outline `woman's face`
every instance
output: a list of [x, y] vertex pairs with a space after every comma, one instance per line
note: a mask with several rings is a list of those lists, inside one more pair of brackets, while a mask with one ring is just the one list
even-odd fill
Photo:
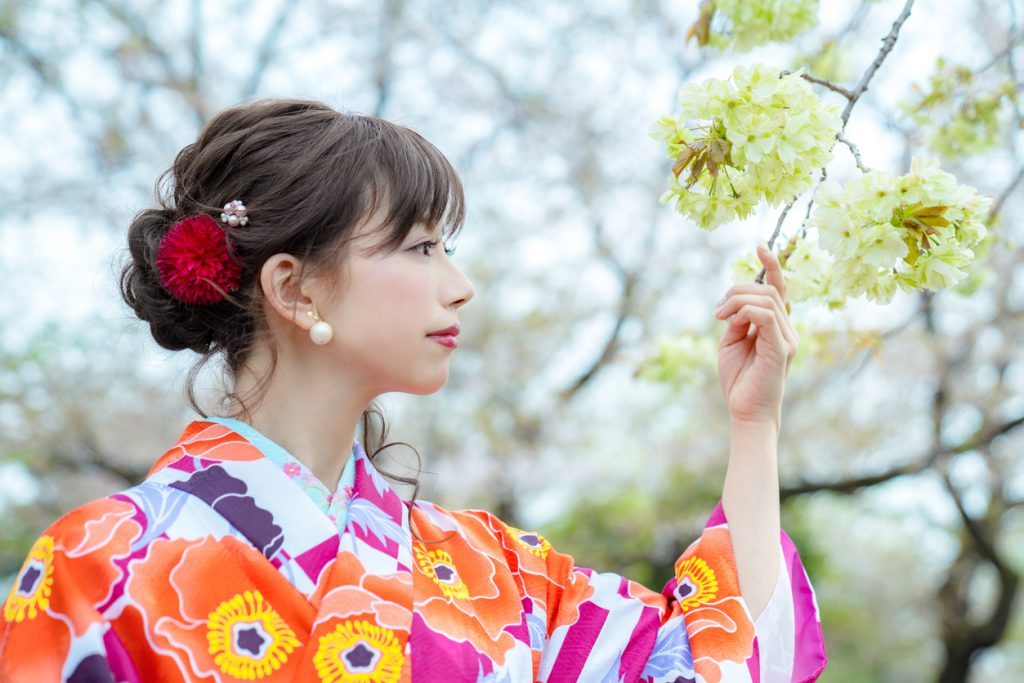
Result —
[[[317, 306], [317, 314], [334, 328], [333, 339], [323, 348], [332, 350], [346, 373], [354, 373], [353, 379], [373, 394], [395, 391], [425, 395], [439, 390], [447, 381], [450, 356], [457, 351], [427, 335], [458, 323], [459, 308], [474, 296], [474, 286], [444, 251], [445, 245], [440, 241], [441, 226], [416, 225], [396, 252], [369, 256], [366, 250], [381, 238], [376, 214], [357, 231], [357, 238], [351, 243], [336, 301], [326, 309]], [[436, 247], [427, 243], [437, 240]]]

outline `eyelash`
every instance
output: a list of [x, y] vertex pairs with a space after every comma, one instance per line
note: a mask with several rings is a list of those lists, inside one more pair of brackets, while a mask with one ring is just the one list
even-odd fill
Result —
[[[420, 249], [425, 247], [434, 248], [442, 242], [439, 240], [428, 242], [424, 242], [417, 245], [413, 249]], [[445, 251], [446, 255], [451, 256], [455, 253], [455, 248], [447, 248], [446, 246]], [[429, 250], [422, 253], [425, 256], [429, 256]]]

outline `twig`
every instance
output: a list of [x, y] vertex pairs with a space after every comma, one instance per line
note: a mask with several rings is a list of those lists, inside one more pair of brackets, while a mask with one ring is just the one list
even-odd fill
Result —
[[820, 170], [821, 175], [816, 181], [816, 185], [812, 191], [811, 198], [808, 204], [803, 221], [801, 224], [801, 232], [800, 237], [805, 237], [805, 225], [808, 219], [810, 218], [816, 194], [821, 185], [827, 179], [827, 171], [824, 166]]
[[[881, 48], [875, 59], [864, 73], [855, 89], [851, 92], [846, 105], [841, 115], [842, 126], [841, 131], [845, 128], [853, 108], [867, 89], [870, 82], [895, 45], [901, 27], [909, 17], [915, 0], [906, 0], [904, 7], [892, 26], [888, 35], [883, 39]], [[783, 223], [788, 213], [799, 197], [795, 197], [784, 209], [777, 223], [775, 230], [767, 244], [770, 250], [781, 229]], [[763, 266], [754, 281], [759, 284], [763, 283], [766, 270]], [[863, 168], [862, 164], [858, 163], [859, 167]]]
[[[804, 80], [821, 85], [847, 98], [848, 100], [854, 98], [854, 93], [848, 89], [823, 78], [816, 77], [806, 73], [801, 73], [800, 75]], [[786, 74], [790, 72], [782, 72]]]
[[875, 0], [862, 0], [861, 4], [853, 14], [850, 20], [841, 32], [837, 35], [836, 40], [843, 36], [850, 35], [856, 30], [864, 18], [867, 14], [870, 6]]
[[993, 225], [996, 218], [1009, 197], [1024, 179], [1024, 165], [1018, 171], [1011, 183], [1006, 187], [993, 204], [986, 221], [986, 225]]
[[962, 497], [946, 471], [941, 471], [939, 474], [957, 509], [964, 525], [972, 537], [976, 548], [980, 554], [998, 568], [1004, 569], [1005, 563], [998, 553], [988, 531], [984, 529], [981, 523], [970, 515], [963, 506]]
[[[963, 679], [958, 674], [962, 666], [959, 662], [968, 661], [977, 653], [995, 645], [1004, 638], [1013, 615], [1013, 607], [1020, 583], [1020, 574], [1011, 568], [999, 552], [993, 532], [993, 522], [984, 516], [977, 520], [968, 514], [959, 493], [946, 472], [939, 472], [958, 512], [977, 554], [989, 562], [996, 570], [998, 577], [998, 595], [990, 609], [984, 616], [966, 620], [964, 624], [944, 629], [944, 646], [951, 655], [947, 659], [946, 666], [939, 680]], [[958, 615], [969, 605], [963, 603], [955, 605], [955, 611]], [[955, 581], [955, 577], [951, 574], [948, 580]], [[957, 672], [952, 675], [946, 675], [950, 670]]]
[[194, 91], [199, 92], [203, 81], [204, 65], [202, 46], [202, 32], [204, 25], [202, 19], [202, 5], [200, 0], [192, 0], [190, 4], [190, 17], [191, 23], [189, 41], [192, 60], [192, 73], [189, 81]]
[[[1011, 40], [1009, 46], [1002, 52], [1006, 54], [1007, 63], [1007, 67], [1012, 80], [1018, 89], [1021, 85], [1018, 75], [1016, 65], [1014, 58], [1013, 49], [1016, 40], [1020, 40], [1022, 36], [1018, 34], [1016, 38]], [[1024, 127], [1024, 114], [1021, 109], [1017, 97], [1010, 97], [1009, 99], [1014, 112], [1018, 128]], [[1014, 2], [1010, 2], [1009, 5], [1010, 17], [1011, 17], [1009, 30], [1011, 35], [1016, 33], [1018, 24], [1017, 19], [1017, 14]]]
[[793, 486], [782, 487], [780, 494], [782, 499], [818, 491], [830, 491], [840, 493], [851, 494], [862, 488], [869, 487], [901, 476], [919, 473], [929, 468], [941, 459], [978, 449], [985, 446], [1001, 435], [1009, 432], [1024, 424], [1024, 416], [993, 426], [984, 430], [953, 447], [933, 449], [913, 462], [897, 466], [878, 474], [835, 481], [817, 483], [803, 482]]
[[[985, 64], [974, 71], [975, 76], [987, 70], [999, 62], [1003, 58], [1012, 55], [1013, 49], [1018, 46], [1021, 42], [1024, 42], [1024, 30], [1014, 36], [1009, 42], [1006, 47], [997, 53]], [[1011, 12], [1015, 11], [1014, 10], [1011, 3]]]
[[381, 10], [380, 22], [378, 31], [377, 52], [373, 60], [372, 78], [376, 93], [376, 100], [372, 110], [374, 116], [383, 116], [391, 95], [394, 78], [394, 61], [393, 57], [396, 44], [396, 29], [401, 23], [402, 15], [405, 10], [405, 0], [388, 0]]
[[601, 351], [588, 368], [583, 372], [566, 388], [559, 393], [559, 399], [563, 402], [567, 402], [571, 399], [596, 376], [599, 370], [612, 360], [621, 343], [621, 331], [628, 317], [632, 315], [638, 281], [636, 274], [628, 273], [622, 283], [622, 292], [615, 322]]
[[841, 117], [844, 129], [853, 107], [867, 89], [870, 82], [895, 45], [900, 29], [910, 15], [914, 0], [907, 0], [900, 14], [895, 21], [889, 33], [883, 40], [882, 46], [874, 61], [865, 72], [843, 111]]
[[253, 97], [258, 90], [264, 74], [272, 58], [277, 45], [278, 39], [291, 12], [297, 3], [292, 0], [283, 0], [277, 9], [276, 13], [260, 43], [256, 53], [256, 59], [246, 84], [242, 91], [244, 100]]
[[[603, 223], [599, 218], [595, 218], [591, 223], [596, 249], [620, 278], [622, 285], [622, 291], [614, 325], [601, 351], [587, 369], [582, 372], [571, 384], [560, 392], [559, 397], [561, 401], [566, 402], [573, 398], [581, 389], [589, 383], [606, 364], [612, 360], [621, 343], [621, 331], [628, 318], [632, 315], [636, 302], [636, 294], [641, 277], [640, 270], [629, 270], [618, 260], [605, 235]], [[653, 239], [654, 231], [650, 230], [644, 242], [646, 252], [650, 253], [653, 248]]]
[[867, 173], [869, 169], [864, 166], [858, 147], [850, 140], [845, 135], [842, 131], [837, 134], [837, 140], [847, 146], [850, 150], [855, 160], [857, 166], [862, 173]]
[[[766, 245], [769, 251], [773, 250], [774, 243], [781, 231], [781, 228], [789, 212], [797, 201], [799, 197], [795, 197], [792, 201], [789, 202], [783, 210], [778, 220], [774, 230]], [[761, 269], [754, 281], [759, 284], [763, 284], [766, 273], [766, 269], [763, 265]]]
[[[778, 237], [781, 231], [781, 228], [789, 212], [795, 204], [799, 197], [797, 197], [787, 204], [779, 218], [775, 228], [767, 244], [769, 251], [773, 248], [774, 242]], [[823, 166], [820, 170], [821, 176], [816, 183], [809, 202], [804, 219], [801, 223], [801, 228], [810, 216], [811, 211], [816, 193], [821, 183], [826, 178], [826, 170]], [[762, 268], [755, 279], [755, 283], [762, 284], [766, 273], [766, 269], [762, 265]]]

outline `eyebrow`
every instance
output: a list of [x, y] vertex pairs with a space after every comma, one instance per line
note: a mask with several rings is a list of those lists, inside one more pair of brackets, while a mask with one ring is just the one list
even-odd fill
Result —
[[439, 224], [432, 229], [424, 223], [419, 223], [417, 228], [420, 232], [424, 233], [429, 236], [435, 235], [442, 226]]

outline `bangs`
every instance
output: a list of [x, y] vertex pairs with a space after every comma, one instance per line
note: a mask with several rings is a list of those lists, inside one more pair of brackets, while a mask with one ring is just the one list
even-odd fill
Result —
[[416, 224], [424, 224], [430, 230], [442, 224], [442, 234], [446, 242], [454, 239], [461, 230], [465, 217], [465, 207], [463, 186], [457, 172], [445, 156], [433, 145], [413, 130], [381, 119], [365, 120], [376, 132], [373, 176], [374, 180], [371, 190], [369, 212], [382, 208], [386, 214], [383, 225], [386, 235], [371, 252], [397, 250]]

